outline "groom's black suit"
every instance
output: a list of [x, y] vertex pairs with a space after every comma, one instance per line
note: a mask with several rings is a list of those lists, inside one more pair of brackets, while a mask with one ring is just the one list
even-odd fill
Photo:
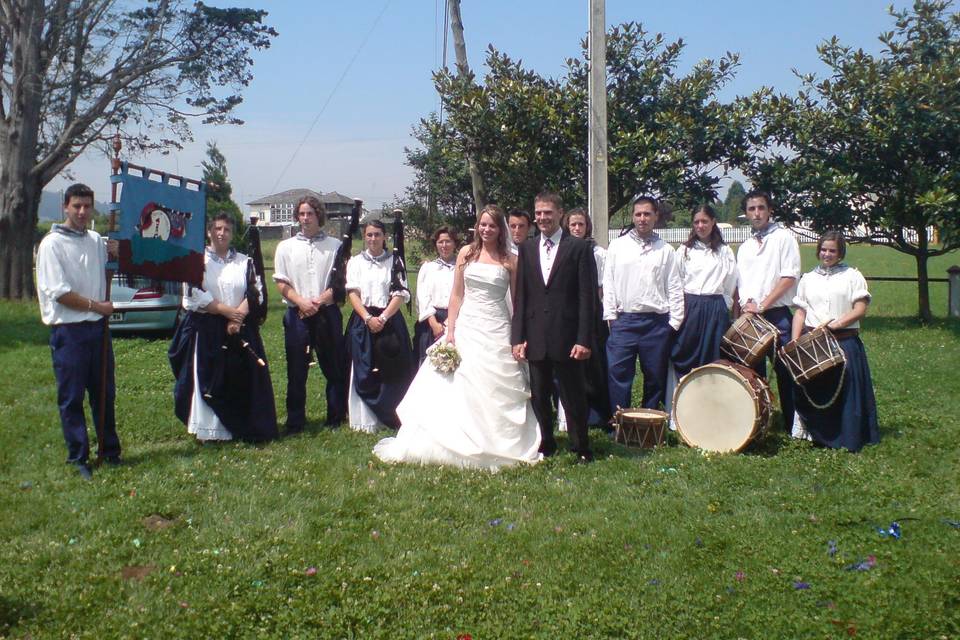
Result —
[[526, 343], [526, 357], [530, 365], [533, 408], [541, 428], [542, 438], [541, 451], [547, 455], [554, 453], [557, 447], [553, 432], [553, 412], [551, 402], [554, 374], [559, 382], [561, 399], [566, 413], [571, 451], [591, 459], [587, 428], [588, 405], [586, 397], [585, 362], [570, 358], [571, 349], [577, 344], [588, 348], [593, 344], [595, 305], [598, 299], [593, 252], [588, 244], [564, 231], [557, 247], [548, 281], [543, 281], [540, 254], [540, 236], [529, 239], [519, 246], [516, 304], [512, 327], [512, 345]]

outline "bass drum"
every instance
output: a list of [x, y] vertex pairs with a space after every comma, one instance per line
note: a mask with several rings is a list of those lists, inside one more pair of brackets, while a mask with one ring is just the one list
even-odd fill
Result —
[[749, 368], [729, 361], [721, 360], [693, 370], [681, 379], [674, 393], [672, 409], [673, 423], [678, 433], [687, 445], [711, 452], [740, 452], [753, 440], [767, 429], [771, 416], [772, 397], [766, 381]]

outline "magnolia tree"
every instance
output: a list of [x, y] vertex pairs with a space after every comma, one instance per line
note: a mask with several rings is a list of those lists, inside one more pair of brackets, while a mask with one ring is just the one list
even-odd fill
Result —
[[[611, 29], [607, 41], [609, 213], [617, 212], [637, 193], [653, 193], [683, 206], [714, 200], [717, 186], [729, 167], [746, 161], [748, 114], [742, 103], [723, 104], [716, 95], [734, 76], [738, 57], [728, 53], [716, 61], [704, 60], [683, 76], [677, 72], [684, 42], [666, 42], [661, 34], [648, 34], [639, 23], [628, 23]], [[531, 208], [534, 195], [545, 187], [559, 192], [570, 205], [585, 202], [587, 179], [587, 64], [584, 59], [569, 59], [567, 76], [557, 79], [542, 76], [489, 46], [486, 63], [488, 70], [480, 86], [471, 75], [435, 74], [435, 83], [444, 107], [445, 122], [434, 130], [436, 135], [421, 140], [429, 157], [432, 145], [441, 145], [443, 158], [455, 154], [462, 165], [468, 150], [479, 164], [490, 201], [506, 206]], [[461, 188], [426, 166], [413, 164], [419, 180], [434, 186], [438, 193], [450, 187]]]
[[[879, 36], [883, 51], [876, 56], [842, 45], [835, 37], [817, 47], [821, 59], [831, 71], [822, 79], [810, 74], [800, 76], [804, 84], [796, 97], [775, 94], [766, 89], [744, 102], [758, 116], [752, 158], [745, 171], [755, 185], [774, 192], [780, 212], [792, 220], [803, 220], [819, 230], [842, 228], [855, 240], [884, 245], [914, 257], [917, 265], [919, 317], [924, 321], [931, 320], [927, 259], [960, 248], [960, 37], [960, 14], [950, 11], [951, 1], [918, 0], [911, 10], [891, 11], [896, 28]], [[927, 231], [931, 227], [936, 230], [940, 242], [934, 245]]]
[[267, 12], [250, 9], [221, 9], [173, 0], [154, 0], [137, 8], [118, 0], [1, 0], [0, 5], [0, 243], [0, 298], [33, 297], [32, 247], [41, 190], [87, 148], [105, 142], [119, 131], [127, 150], [170, 149], [192, 139], [188, 122], [194, 118], [210, 124], [240, 123], [231, 113], [241, 100], [238, 92], [252, 80], [252, 50], [266, 48], [277, 32], [262, 23]]

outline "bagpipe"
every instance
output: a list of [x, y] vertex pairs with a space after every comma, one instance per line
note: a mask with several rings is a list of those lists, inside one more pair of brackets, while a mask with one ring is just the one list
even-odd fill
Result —
[[351, 256], [353, 239], [359, 228], [359, 222], [362, 209], [362, 201], [356, 198], [351, 212], [349, 225], [346, 231], [341, 237], [341, 243], [337, 251], [330, 277], [330, 286], [333, 290], [334, 301], [338, 304], [342, 304], [346, 299], [346, 266]]
[[[268, 307], [267, 280], [266, 282], [260, 232], [256, 218], [252, 218], [245, 231], [243, 238], [247, 246], [249, 260], [247, 266], [247, 290], [246, 297], [248, 304], [248, 320], [255, 322], [261, 326], [266, 322]], [[260, 286], [256, 286], [259, 280]]]
[[395, 216], [394, 227], [394, 234], [393, 263], [391, 277], [390, 292], [391, 294], [406, 290], [408, 294], [407, 306], [408, 314], [411, 309], [411, 299], [409, 296], [409, 288], [407, 282], [407, 274], [405, 262], [404, 227], [402, 215], [402, 210], [394, 208], [393, 212]]

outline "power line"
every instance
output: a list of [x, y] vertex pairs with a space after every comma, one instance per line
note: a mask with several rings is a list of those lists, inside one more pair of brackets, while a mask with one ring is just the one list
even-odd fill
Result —
[[315, 126], [334, 97], [359, 55], [366, 45], [389, 6], [392, 0], [386, 0], [383, 7], [380, 12], [376, 17], [366, 35], [356, 50], [335, 84], [323, 105], [287, 163], [284, 167], [277, 179], [272, 190], [275, 192], [284, 176], [286, 172], [290, 167], [312, 132]]

